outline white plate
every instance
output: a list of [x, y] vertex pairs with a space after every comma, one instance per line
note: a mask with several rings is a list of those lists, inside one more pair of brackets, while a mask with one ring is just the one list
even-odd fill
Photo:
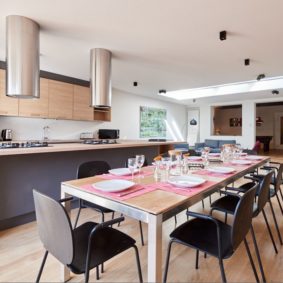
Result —
[[189, 160], [198, 161], [202, 160], [202, 157], [198, 156], [190, 156], [186, 158]]
[[[130, 172], [129, 168], [115, 168], [117, 169], [112, 169], [108, 171], [109, 173], [114, 175], [119, 176], [131, 175], [131, 170]], [[136, 169], [135, 168], [134, 173], [137, 173], [138, 171], [138, 169]]]
[[108, 180], [102, 181], [92, 184], [92, 185], [95, 189], [100, 190], [104, 192], [119, 192], [127, 189], [130, 188], [135, 185], [135, 183], [131, 181], [118, 179], [111, 179], [113, 180]]
[[235, 169], [230, 167], [213, 167], [206, 169], [211, 172], [218, 173], [227, 174], [231, 173], [235, 171]]
[[260, 160], [263, 158], [260, 156], [252, 155], [248, 155], [244, 158], [251, 160]]
[[180, 187], [186, 188], [187, 187], [195, 187], [200, 185], [206, 182], [206, 180], [202, 178], [190, 176], [175, 176], [169, 178], [168, 183], [169, 183], [175, 186]]
[[247, 160], [235, 160], [231, 161], [232, 164], [241, 165], [248, 165], [252, 163], [251, 161]]

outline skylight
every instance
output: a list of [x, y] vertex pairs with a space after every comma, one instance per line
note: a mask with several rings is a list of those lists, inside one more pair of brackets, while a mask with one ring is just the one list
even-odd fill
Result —
[[283, 88], [283, 76], [277, 77], [267, 78], [263, 80], [254, 80], [235, 83], [219, 85], [207, 87], [199, 88], [184, 89], [180, 90], [159, 93], [159, 95], [164, 96], [178, 100], [182, 100], [200, 98], [218, 96], [228, 95], [238, 93], [244, 93], [275, 89], [279, 88]]

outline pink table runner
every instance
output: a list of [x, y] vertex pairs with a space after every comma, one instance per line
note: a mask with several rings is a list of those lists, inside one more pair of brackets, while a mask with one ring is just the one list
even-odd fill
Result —
[[192, 196], [199, 193], [200, 192], [207, 189], [213, 185], [214, 185], [218, 182], [208, 181], [206, 181], [205, 183], [199, 186], [191, 188], [183, 188], [177, 187], [168, 183], [164, 182], [160, 182], [152, 184], [149, 184], [144, 187], [149, 188], [155, 188], [156, 191], [157, 189], [175, 193], [180, 195], [187, 196]]
[[150, 192], [155, 190], [155, 188], [151, 187], [148, 188], [148, 187], [138, 184], [137, 184], [130, 188], [126, 190], [119, 192], [104, 192], [96, 189], [90, 184], [86, 185], [84, 185], [79, 188], [81, 189], [90, 192], [94, 193], [101, 196], [107, 196], [113, 199], [120, 200], [125, 200], [141, 195], [145, 193]]

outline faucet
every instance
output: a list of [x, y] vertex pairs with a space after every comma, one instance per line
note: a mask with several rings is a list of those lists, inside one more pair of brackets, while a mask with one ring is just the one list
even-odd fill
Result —
[[49, 133], [50, 127], [48, 126], [44, 126], [43, 129], [43, 140], [47, 140], [50, 138], [48, 137]]

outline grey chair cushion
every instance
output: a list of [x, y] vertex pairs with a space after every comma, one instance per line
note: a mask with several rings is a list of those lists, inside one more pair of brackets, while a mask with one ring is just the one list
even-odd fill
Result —
[[219, 146], [219, 140], [205, 139], [205, 146], [212, 148], [218, 148]]

